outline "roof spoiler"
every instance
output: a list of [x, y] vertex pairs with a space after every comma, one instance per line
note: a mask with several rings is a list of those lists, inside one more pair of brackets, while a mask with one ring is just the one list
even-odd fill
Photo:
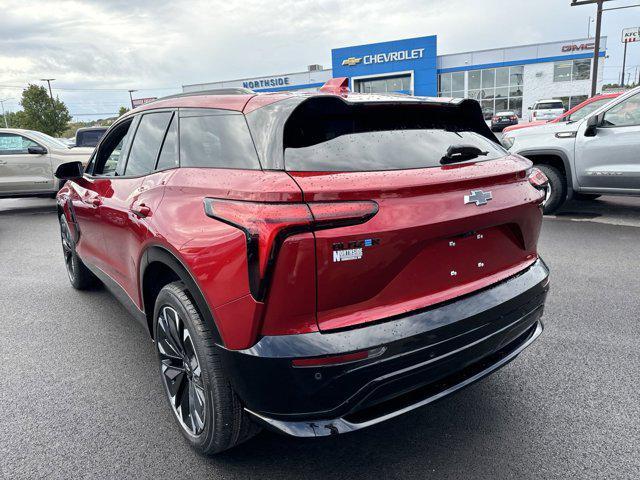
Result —
[[320, 87], [319, 91], [323, 93], [330, 93], [339, 95], [340, 94], [344, 94], [349, 92], [349, 79], [346, 77], [339, 77], [330, 79], [321, 87]]

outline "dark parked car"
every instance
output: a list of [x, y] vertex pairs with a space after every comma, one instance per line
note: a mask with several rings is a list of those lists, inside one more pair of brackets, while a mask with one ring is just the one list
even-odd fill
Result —
[[245, 91], [202, 92], [167, 97], [121, 116], [99, 143], [85, 172], [77, 162], [59, 166], [57, 177], [67, 180], [57, 199], [65, 263], [71, 284], [80, 290], [100, 279], [148, 330], [157, 350], [159, 373], [169, 405], [185, 438], [199, 451], [209, 455], [231, 447], [252, 436], [261, 425], [297, 437], [325, 436], [361, 429], [425, 405], [483, 378], [512, 360], [540, 335], [542, 314], [548, 287], [548, 270], [537, 251], [545, 177], [528, 160], [505, 151], [485, 123], [477, 101], [344, 93], [340, 88], [336, 94], [257, 94]]
[[506, 127], [518, 124], [518, 117], [515, 112], [509, 111], [504, 112], [498, 112], [492, 116], [491, 121], [491, 131], [502, 131]]
[[76, 131], [75, 142], [75, 147], [95, 147], [99, 141], [108, 129], [108, 127], [99, 126], [97, 127], [85, 127], [81, 128]]

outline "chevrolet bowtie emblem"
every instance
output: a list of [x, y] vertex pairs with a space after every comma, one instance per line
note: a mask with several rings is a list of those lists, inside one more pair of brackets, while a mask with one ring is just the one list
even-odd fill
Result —
[[464, 204], [474, 203], [478, 206], [487, 204], [488, 200], [492, 200], [492, 192], [485, 192], [481, 190], [472, 190], [469, 195], [464, 196]]
[[361, 62], [362, 60], [362, 58], [352, 57], [350, 57], [342, 61], [342, 66], [353, 66]]

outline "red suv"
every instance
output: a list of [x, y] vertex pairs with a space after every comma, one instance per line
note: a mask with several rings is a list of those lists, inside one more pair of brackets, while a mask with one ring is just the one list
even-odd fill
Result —
[[147, 104], [122, 116], [101, 139], [84, 173], [78, 163], [63, 164], [56, 174], [67, 181], [57, 198], [65, 263], [73, 287], [84, 290], [100, 279], [148, 330], [157, 350], [161, 379], [171, 408], [185, 438], [206, 455], [227, 449], [250, 437], [262, 425], [293, 436], [306, 437], [338, 434], [370, 426], [436, 400], [484, 377], [510, 361], [541, 334], [543, 308], [548, 288], [548, 271], [536, 250], [541, 225], [544, 176], [527, 160], [504, 151], [484, 121], [479, 104], [474, 101], [340, 93], [301, 94], [287, 93], [265, 94], [227, 90], [178, 95]]

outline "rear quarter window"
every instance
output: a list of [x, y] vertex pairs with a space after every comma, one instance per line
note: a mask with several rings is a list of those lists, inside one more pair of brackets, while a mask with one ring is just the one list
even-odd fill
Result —
[[180, 167], [202, 167], [240, 169], [261, 169], [257, 154], [245, 118], [243, 114], [204, 114], [181, 116], [180, 121]]

